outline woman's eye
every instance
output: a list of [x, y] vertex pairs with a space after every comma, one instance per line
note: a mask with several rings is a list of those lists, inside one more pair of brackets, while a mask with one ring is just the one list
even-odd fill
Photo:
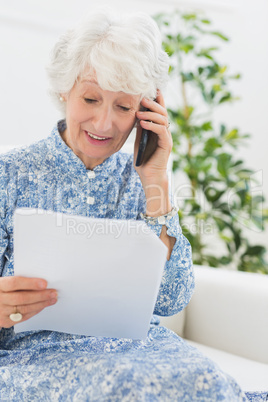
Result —
[[130, 108], [120, 105], [119, 104], [120, 109], [126, 112], [130, 110]]
[[86, 98], [84, 99], [86, 103], [94, 103], [98, 101], [95, 99]]

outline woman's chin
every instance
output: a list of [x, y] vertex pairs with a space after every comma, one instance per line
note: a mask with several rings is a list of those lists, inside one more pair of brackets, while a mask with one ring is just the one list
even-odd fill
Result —
[[94, 168], [98, 165], [104, 162], [107, 158], [111, 156], [114, 152], [97, 152], [93, 150], [83, 149], [77, 156], [80, 158], [87, 168], [92, 170]]

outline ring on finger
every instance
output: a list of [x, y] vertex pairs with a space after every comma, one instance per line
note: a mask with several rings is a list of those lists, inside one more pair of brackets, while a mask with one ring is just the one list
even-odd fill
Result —
[[23, 317], [21, 313], [18, 312], [17, 307], [18, 306], [14, 306], [15, 310], [15, 312], [9, 315], [10, 320], [14, 322], [18, 322], [22, 320]]

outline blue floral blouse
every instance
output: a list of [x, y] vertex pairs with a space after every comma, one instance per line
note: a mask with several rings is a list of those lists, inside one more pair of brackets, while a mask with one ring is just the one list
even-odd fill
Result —
[[[211, 361], [171, 331], [159, 325], [158, 315], [162, 316], [175, 314], [186, 306], [193, 292], [194, 284], [190, 244], [182, 235], [177, 215], [167, 222], [167, 234], [177, 238], [170, 259], [166, 264], [147, 339], [143, 341], [84, 336], [48, 331], [32, 331], [15, 334], [14, 327], [0, 330], [0, 401], [191, 401], [240, 401], [247, 400], [234, 380], [225, 374]], [[14, 276], [13, 255], [13, 215], [15, 208], [22, 207], [37, 208], [97, 218], [126, 219], [140, 219], [140, 213], [145, 211], [146, 200], [141, 183], [133, 165], [133, 156], [119, 151], [91, 170], [87, 170], [84, 164], [63, 141], [60, 134], [65, 127], [65, 121], [60, 121], [53, 130], [51, 136], [30, 146], [14, 150], [0, 157], [0, 276]], [[161, 225], [150, 225], [152, 230], [159, 236], [161, 231]]]

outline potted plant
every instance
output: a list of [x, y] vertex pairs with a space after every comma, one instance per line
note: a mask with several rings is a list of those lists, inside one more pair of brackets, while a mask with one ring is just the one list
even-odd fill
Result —
[[[232, 266], [244, 271], [259, 272], [268, 274], [268, 265], [265, 258], [266, 250], [263, 245], [256, 244], [252, 245], [246, 235], [246, 228], [262, 231], [268, 218], [267, 210], [263, 209], [264, 197], [260, 194], [253, 194], [252, 184], [256, 179], [254, 171], [248, 168], [243, 160], [236, 157], [236, 150], [249, 138], [249, 134], [242, 134], [238, 128], [228, 128], [225, 122], [217, 126], [213, 120], [213, 112], [224, 103], [234, 102], [237, 98], [229, 90], [230, 80], [238, 80], [241, 74], [230, 74], [227, 67], [214, 58], [219, 46], [215, 46], [215, 39], [226, 42], [229, 40], [223, 33], [210, 29], [211, 21], [195, 13], [187, 14], [177, 11], [170, 14], [160, 14], [154, 17], [163, 34], [163, 45], [170, 58], [170, 74], [173, 87], [177, 88], [172, 106], [168, 108], [173, 139], [173, 172], [182, 171], [188, 183], [175, 190], [179, 206], [179, 215], [183, 232], [192, 245], [194, 263], [214, 266]], [[220, 246], [216, 255], [210, 247], [211, 242]]]

